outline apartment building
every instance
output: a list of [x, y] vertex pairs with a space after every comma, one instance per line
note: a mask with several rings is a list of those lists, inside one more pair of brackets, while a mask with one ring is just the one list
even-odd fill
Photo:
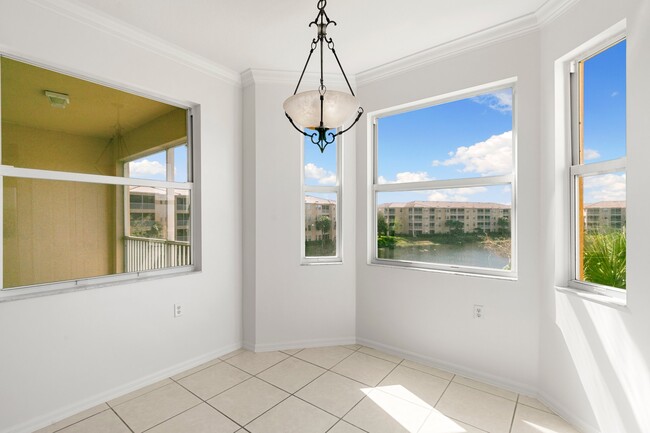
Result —
[[593, 231], [613, 229], [620, 229], [626, 226], [626, 201], [602, 201], [585, 205], [584, 214], [584, 223], [587, 231]]
[[[336, 240], [336, 201], [307, 195], [305, 197], [305, 241]], [[329, 222], [325, 222], [322, 226], [319, 222], [327, 218]]]
[[[391, 230], [395, 230], [396, 234], [416, 236], [439, 233], [447, 233], [454, 229], [454, 224], [447, 223], [454, 220], [462, 224], [462, 228], [465, 233], [469, 233], [479, 230], [486, 232], [493, 232], [501, 230], [508, 231], [510, 227], [510, 218], [511, 206], [494, 203], [464, 202], [415, 201], [400, 203], [388, 203], [380, 204], [378, 208]], [[461, 228], [460, 224], [456, 224], [455, 227]]]

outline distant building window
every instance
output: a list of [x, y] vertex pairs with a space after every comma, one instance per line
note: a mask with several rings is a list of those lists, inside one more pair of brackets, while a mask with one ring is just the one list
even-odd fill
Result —
[[303, 191], [303, 222], [302, 263], [341, 262], [340, 228], [341, 208], [340, 202], [341, 194], [340, 174], [341, 166], [341, 152], [340, 139], [328, 146], [323, 153], [306, 137], [303, 144], [303, 161], [302, 165]]
[[[0, 176], [3, 186], [3, 281], [0, 297], [10, 297], [16, 294], [45, 292], [113, 281], [118, 274], [133, 273], [132, 278], [154, 274], [159, 271], [187, 270], [193, 263], [190, 241], [190, 198], [194, 187], [189, 161], [191, 153], [189, 110], [80, 79], [5, 57], [0, 57], [2, 142]], [[178, 232], [177, 213], [183, 213], [183, 233]], [[44, 90], [60, 95], [54, 104]]]
[[575, 59], [572, 63], [571, 83], [572, 107], [572, 160], [570, 169], [572, 198], [572, 228], [571, 245], [573, 266], [570, 284], [578, 288], [605, 292], [618, 296], [624, 296], [626, 285], [626, 43], [624, 38], [612, 43], [595, 47], [592, 51]]
[[[486, 86], [463, 97], [445, 98], [413, 104], [412, 110], [383, 110], [373, 115], [375, 149], [372, 156], [375, 163], [373, 197], [376, 226], [371, 235], [375, 238], [372, 262], [376, 263], [501, 276], [515, 276], [514, 231], [511, 215], [514, 199], [513, 151], [515, 140], [513, 113], [514, 85], [510, 83], [505, 85]], [[423, 214], [428, 214], [431, 224], [422, 226]], [[440, 222], [434, 224], [436, 214]]]

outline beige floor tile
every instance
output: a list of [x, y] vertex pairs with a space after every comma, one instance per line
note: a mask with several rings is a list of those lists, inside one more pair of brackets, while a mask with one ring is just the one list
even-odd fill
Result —
[[181, 379], [179, 383], [204, 400], [208, 399], [238, 384], [251, 377], [250, 375], [224, 362], [223, 362], [200, 371], [190, 376]]
[[284, 349], [280, 351], [289, 355], [294, 355], [304, 349]]
[[332, 347], [311, 348], [302, 350], [295, 355], [296, 357], [314, 364], [326, 369], [329, 369], [352, 354], [352, 351], [341, 346], [330, 346]]
[[366, 385], [335, 373], [327, 372], [299, 391], [296, 395], [301, 398], [330, 413], [340, 417], [344, 415], [366, 395], [362, 390], [368, 388]]
[[335, 366], [332, 371], [361, 382], [371, 386], [377, 385], [390, 371], [396, 367], [395, 363], [387, 361], [359, 352], [356, 352]]
[[182, 372], [172, 377], [173, 380], [177, 381], [181, 379], [204, 369], [211, 366], [223, 362], [219, 359], [214, 359]]
[[112, 407], [114, 407], [125, 402], [133, 399], [172, 383], [174, 382], [168, 378], [155, 383], [144, 387], [109, 401], [108, 400], [108, 404]]
[[364, 433], [364, 431], [344, 421], [339, 421], [333, 428], [328, 431], [328, 433]]
[[247, 424], [257, 417], [283, 400], [287, 398], [289, 394], [259, 379], [254, 377], [228, 390], [209, 400], [208, 403], [241, 425]]
[[114, 412], [110, 410], [106, 410], [89, 418], [87, 418], [77, 423], [60, 430], [59, 433], [130, 433], [130, 430]]
[[357, 351], [355, 350], [359, 350], [362, 346], [359, 344], [353, 344], [349, 345], [343, 345], [342, 347], [352, 350]]
[[580, 433], [576, 429], [557, 415], [519, 404], [517, 407], [512, 428], [512, 433], [538, 433], [542, 432], [565, 433]]
[[258, 353], [246, 351], [236, 356], [229, 358], [226, 362], [253, 375], [255, 375], [287, 358], [289, 355], [278, 351], [270, 352], [260, 352]]
[[445, 392], [435, 408], [446, 416], [456, 419], [492, 433], [508, 433], [509, 431], [515, 407], [515, 402], [471, 387], [452, 382]]
[[434, 409], [430, 414], [424, 424], [418, 432], [419, 433], [487, 433], [487, 432], [457, 420], [448, 417]]
[[363, 346], [359, 350], [359, 352], [365, 353], [385, 360], [396, 363], [400, 363], [403, 359], [403, 358], [385, 353], [381, 351], [371, 348]]
[[231, 358], [242, 353], [246, 352], [246, 350], [242, 348], [236, 350], [224, 355], [220, 357], [219, 358], [219, 359], [224, 360], [230, 359]]
[[550, 413], [553, 413], [550, 409], [536, 399], [534, 398], [523, 395], [519, 395], [518, 403], [523, 404], [530, 407]]
[[376, 387], [378, 389], [424, 407], [433, 408], [437, 403], [450, 382], [446, 380], [420, 371], [405, 367], [398, 366]]
[[294, 393], [304, 386], [315, 379], [326, 371], [326, 370], [304, 361], [291, 357], [260, 373], [258, 377], [290, 393]]
[[259, 417], [245, 427], [252, 433], [324, 433], [338, 421], [335, 417], [299, 399], [292, 396]]
[[101, 403], [103, 404], [98, 405], [50, 425], [39, 430], [33, 433], [52, 433], [90, 417], [106, 410], [110, 409], [106, 403]]
[[374, 390], [369, 393], [368, 397], [363, 400], [348, 413], [344, 418], [344, 420], [358, 427], [371, 433], [417, 433], [419, 429], [425, 421], [431, 410], [377, 390]]
[[404, 360], [400, 365], [407, 367], [440, 377], [444, 379], [451, 380], [454, 376], [454, 374], [440, 369], [422, 364], [412, 361], [408, 360]]
[[477, 389], [517, 402], [517, 393], [510, 391], [488, 384], [468, 378], [462, 376], [456, 375], [453, 379], [453, 381]]
[[181, 432], [196, 433], [233, 433], [241, 427], [232, 421], [207, 404], [203, 403], [178, 415], [171, 419], [162, 423], [147, 431], [147, 433], [177, 433]]
[[191, 393], [176, 383], [172, 383], [163, 387], [114, 407], [115, 412], [123, 419], [134, 432], [138, 433], [150, 428], [187, 410], [201, 402], [201, 400]]

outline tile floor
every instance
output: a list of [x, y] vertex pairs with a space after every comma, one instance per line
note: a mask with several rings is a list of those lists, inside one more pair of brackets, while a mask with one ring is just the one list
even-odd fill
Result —
[[38, 431], [38, 433], [245, 433], [485, 433], [578, 433], [575, 429], [535, 399], [428, 366], [423, 365], [359, 345], [340, 346], [260, 353], [239, 350], [154, 384], [100, 405]]

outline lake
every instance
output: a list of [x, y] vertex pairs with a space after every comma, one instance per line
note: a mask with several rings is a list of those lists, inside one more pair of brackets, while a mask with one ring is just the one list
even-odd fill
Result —
[[410, 261], [467, 266], [497, 269], [502, 269], [509, 263], [509, 259], [498, 255], [488, 250], [480, 243], [465, 243], [463, 244], [454, 244], [450, 245], [446, 244], [419, 246], [395, 247], [394, 249], [384, 248], [378, 248], [378, 258], [383, 259], [403, 260]]

